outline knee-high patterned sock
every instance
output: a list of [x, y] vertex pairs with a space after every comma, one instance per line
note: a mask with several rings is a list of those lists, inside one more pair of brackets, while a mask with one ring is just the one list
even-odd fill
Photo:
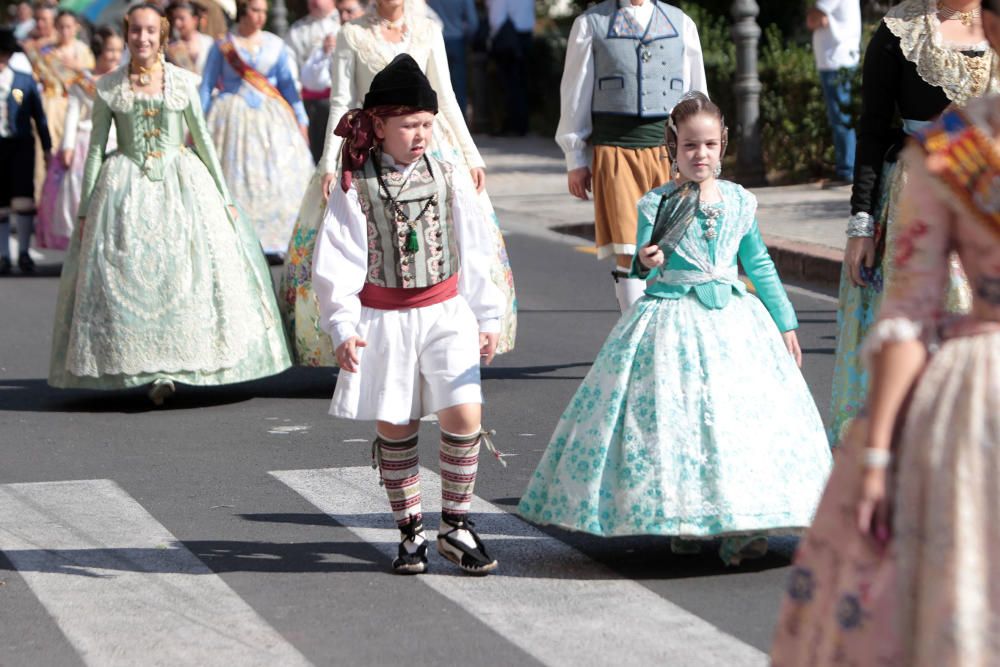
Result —
[[442, 491], [442, 514], [446, 516], [461, 517], [468, 514], [471, 506], [478, 466], [478, 459], [482, 434], [480, 428], [468, 435], [457, 435], [441, 431], [440, 472]]
[[405, 440], [392, 440], [378, 434], [373, 444], [373, 456], [380, 471], [382, 483], [385, 487], [394, 519], [399, 528], [413, 521], [418, 523], [422, 517], [417, 440], [417, 434]]
[[18, 213], [11, 216], [16, 225], [19, 250], [19, 254], [27, 254], [29, 250], [31, 237], [34, 230], [34, 216], [31, 214]]
[[10, 221], [8, 215], [4, 214], [0, 219], [0, 257], [10, 259], [10, 248], [9, 244], [10, 232]]

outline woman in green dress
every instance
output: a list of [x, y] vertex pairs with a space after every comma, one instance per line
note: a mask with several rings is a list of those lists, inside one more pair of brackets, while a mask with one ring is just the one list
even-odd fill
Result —
[[[52, 386], [112, 389], [150, 385], [150, 398], [158, 405], [174, 391], [174, 381], [198, 386], [239, 382], [275, 374], [290, 366], [290, 359], [267, 268], [253, 231], [235, 212], [202, 114], [195, 76], [162, 60], [161, 46], [169, 28], [155, 4], [135, 5], [125, 18], [131, 63], [100, 79], [93, 114], [93, 131], [84, 174], [78, 233], [74, 233], [64, 266], [57, 306], [49, 381]], [[108, 156], [105, 151], [113, 119], [119, 150]], [[184, 146], [187, 133], [193, 138], [194, 150]]]

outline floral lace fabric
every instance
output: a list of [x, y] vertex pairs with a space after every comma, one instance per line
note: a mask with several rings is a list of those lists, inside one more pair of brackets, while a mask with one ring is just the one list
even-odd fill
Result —
[[[61, 278], [54, 335], [50, 383], [62, 387], [114, 388], [144, 384], [161, 375], [194, 385], [241, 381], [276, 373], [289, 365], [287, 349], [265, 264], [255, 238], [242, 219], [231, 220], [215, 181], [202, 159], [183, 145], [183, 134], [161, 136], [177, 155], [165, 162], [160, 179], [152, 180], [129, 155], [129, 145], [105, 160], [89, 203], [83, 234], [74, 233]], [[175, 70], [169, 66], [165, 96], [136, 95], [111, 81], [101, 87], [102, 99], [115, 110], [120, 145], [133, 135], [121, 130], [148, 113], [179, 115], [188, 112], [193, 86], [169, 85]], [[190, 127], [198, 143], [204, 146], [203, 125]], [[183, 121], [163, 126], [185, 128]], [[96, 142], [104, 137], [95, 129]]]
[[953, 103], [962, 105], [971, 99], [1000, 91], [1000, 77], [995, 66], [996, 55], [988, 47], [983, 56], [968, 56], [946, 44], [940, 34], [936, 0], [906, 0], [888, 11], [884, 19], [885, 24], [894, 35], [900, 39], [900, 46], [904, 57], [915, 65], [919, 76], [930, 85], [940, 87]]

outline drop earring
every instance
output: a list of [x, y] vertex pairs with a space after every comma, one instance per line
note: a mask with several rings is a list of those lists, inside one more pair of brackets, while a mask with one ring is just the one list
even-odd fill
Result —
[[721, 176], [722, 172], [722, 164], [721, 160], [717, 164], [714, 170], [714, 176], [715, 178], [719, 178]]

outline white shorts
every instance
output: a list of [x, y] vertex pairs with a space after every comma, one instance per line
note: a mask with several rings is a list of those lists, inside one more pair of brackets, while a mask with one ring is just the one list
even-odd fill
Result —
[[358, 420], [376, 420], [402, 425], [456, 405], [482, 402], [478, 332], [478, 324], [472, 311], [460, 295], [444, 302], [425, 307], [390, 311], [362, 307], [357, 335], [368, 344], [359, 350], [360, 363], [358, 373], [340, 371], [330, 410], [331, 415]]

